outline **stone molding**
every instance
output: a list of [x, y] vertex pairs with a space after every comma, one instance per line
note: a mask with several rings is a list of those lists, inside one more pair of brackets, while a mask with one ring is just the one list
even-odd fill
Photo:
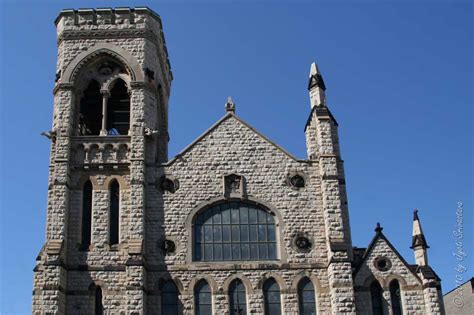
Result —
[[133, 81], [145, 81], [145, 77], [142, 68], [134, 56], [124, 49], [111, 43], [98, 43], [85, 51], [77, 55], [65, 68], [61, 77], [61, 84], [66, 83], [73, 83], [80, 69], [90, 61], [102, 54], [108, 55], [122, 63], [126, 67], [130, 74]]

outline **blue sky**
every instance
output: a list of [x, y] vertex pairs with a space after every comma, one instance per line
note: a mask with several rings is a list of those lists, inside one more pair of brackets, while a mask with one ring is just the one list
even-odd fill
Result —
[[472, 3], [459, 1], [386, 1], [286, 2], [264, 2], [234, 1], [226, 3], [211, 2], [105, 1], [2, 1], [0, 9], [1, 177], [0, 314], [26, 314], [30, 312], [34, 260], [44, 241], [49, 142], [39, 132], [50, 129], [52, 113], [52, 89], [55, 75], [56, 47], [54, 20], [61, 8], [146, 5], [161, 14], [174, 77], [170, 109], [170, 157], [177, 153], [222, 116], [227, 95], [232, 95], [237, 107], [237, 114], [271, 139], [298, 157], [305, 158], [305, 143], [303, 130], [310, 108], [306, 87], [310, 63], [316, 60], [326, 82], [329, 107], [339, 123], [340, 138], [347, 179], [350, 215], [354, 246], [365, 247], [373, 236], [376, 222], [381, 222], [386, 235], [409, 262], [414, 262], [411, 246], [412, 210], [418, 208], [428, 243], [430, 263], [443, 280], [443, 290], [447, 293], [455, 284], [454, 236], [457, 202], [464, 202], [465, 250], [469, 255], [465, 280], [473, 276], [472, 210], [473, 204], [473, 40]]

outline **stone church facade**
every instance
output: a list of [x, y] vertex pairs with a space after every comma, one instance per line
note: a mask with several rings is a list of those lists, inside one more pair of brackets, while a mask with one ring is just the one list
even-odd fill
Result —
[[58, 56], [52, 131], [42, 133], [51, 140], [51, 154], [49, 170], [46, 241], [38, 256], [34, 271], [33, 314], [409, 314], [443, 314], [440, 280], [428, 264], [426, 243], [416, 211], [413, 223], [413, 245], [416, 263], [411, 265], [401, 256], [377, 226], [372, 243], [366, 248], [352, 247], [345, 179], [338, 138], [338, 125], [326, 103], [324, 81], [316, 65], [312, 64], [309, 78], [310, 112], [305, 128], [307, 159], [296, 158], [251, 127], [236, 115], [234, 102], [229, 98], [225, 106], [225, 116], [175, 157], [168, 161], [168, 100], [173, 79], [160, 17], [148, 8], [117, 8], [68, 10], [61, 11], [57, 19]]

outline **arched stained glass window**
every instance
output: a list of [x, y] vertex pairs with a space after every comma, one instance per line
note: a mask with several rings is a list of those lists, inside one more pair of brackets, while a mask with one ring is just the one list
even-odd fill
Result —
[[115, 245], [119, 243], [119, 221], [120, 191], [120, 187], [117, 181], [113, 180], [110, 186], [110, 196], [109, 219], [109, 245]]
[[397, 280], [393, 280], [392, 282], [391, 280], [389, 287], [391, 300], [392, 314], [395, 315], [402, 315], [403, 313], [402, 309], [401, 294], [399, 282]]
[[195, 220], [194, 225], [194, 261], [259, 260], [273, 260], [277, 259], [277, 246], [275, 221], [273, 215], [265, 209], [254, 204], [239, 202], [232, 202], [215, 205], [208, 208], [199, 214]]
[[383, 315], [383, 291], [377, 280], [373, 281], [370, 287], [371, 297], [372, 307], [372, 311], [373, 315]]
[[164, 283], [161, 289], [161, 314], [166, 315], [179, 315], [179, 297], [178, 290], [174, 282], [170, 280]]
[[269, 278], [271, 279], [266, 280], [263, 286], [264, 302], [265, 315], [277, 315], [281, 314], [281, 304], [280, 289], [278, 283], [273, 278]]
[[90, 180], [89, 180], [83, 185], [82, 211], [81, 234], [81, 249], [85, 250], [88, 249], [91, 242], [91, 234], [92, 212], [92, 194], [93, 188], [92, 184]]
[[309, 278], [305, 277], [299, 282], [298, 287], [299, 315], [316, 315], [316, 303], [314, 286]]
[[230, 284], [229, 290], [230, 310], [230, 314], [237, 315], [247, 315], [246, 296], [246, 291], [244, 286], [241, 280], [237, 279]]
[[195, 315], [212, 315], [212, 296], [211, 289], [208, 283], [204, 280], [200, 280], [196, 285], [194, 290], [195, 306]]

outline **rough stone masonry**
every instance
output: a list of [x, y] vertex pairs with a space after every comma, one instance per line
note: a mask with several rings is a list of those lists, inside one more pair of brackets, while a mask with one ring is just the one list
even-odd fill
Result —
[[173, 78], [160, 17], [147, 7], [62, 10], [56, 20], [58, 52], [52, 130], [44, 134], [51, 140], [51, 156], [49, 168], [46, 241], [38, 256], [34, 270], [33, 314], [316, 314], [443, 314], [440, 280], [428, 264], [427, 245], [417, 212], [414, 216], [413, 248], [417, 263], [410, 264], [397, 252], [378, 226], [371, 244], [366, 248], [353, 247], [349, 222], [345, 178], [339, 145], [337, 123], [326, 102], [324, 81], [316, 64], [311, 65], [308, 87], [310, 98], [310, 113], [305, 128], [308, 157], [304, 160], [299, 160], [261, 134], [237, 116], [232, 98], [227, 101], [225, 114], [218, 122], [172, 159], [168, 161], [168, 102]]

